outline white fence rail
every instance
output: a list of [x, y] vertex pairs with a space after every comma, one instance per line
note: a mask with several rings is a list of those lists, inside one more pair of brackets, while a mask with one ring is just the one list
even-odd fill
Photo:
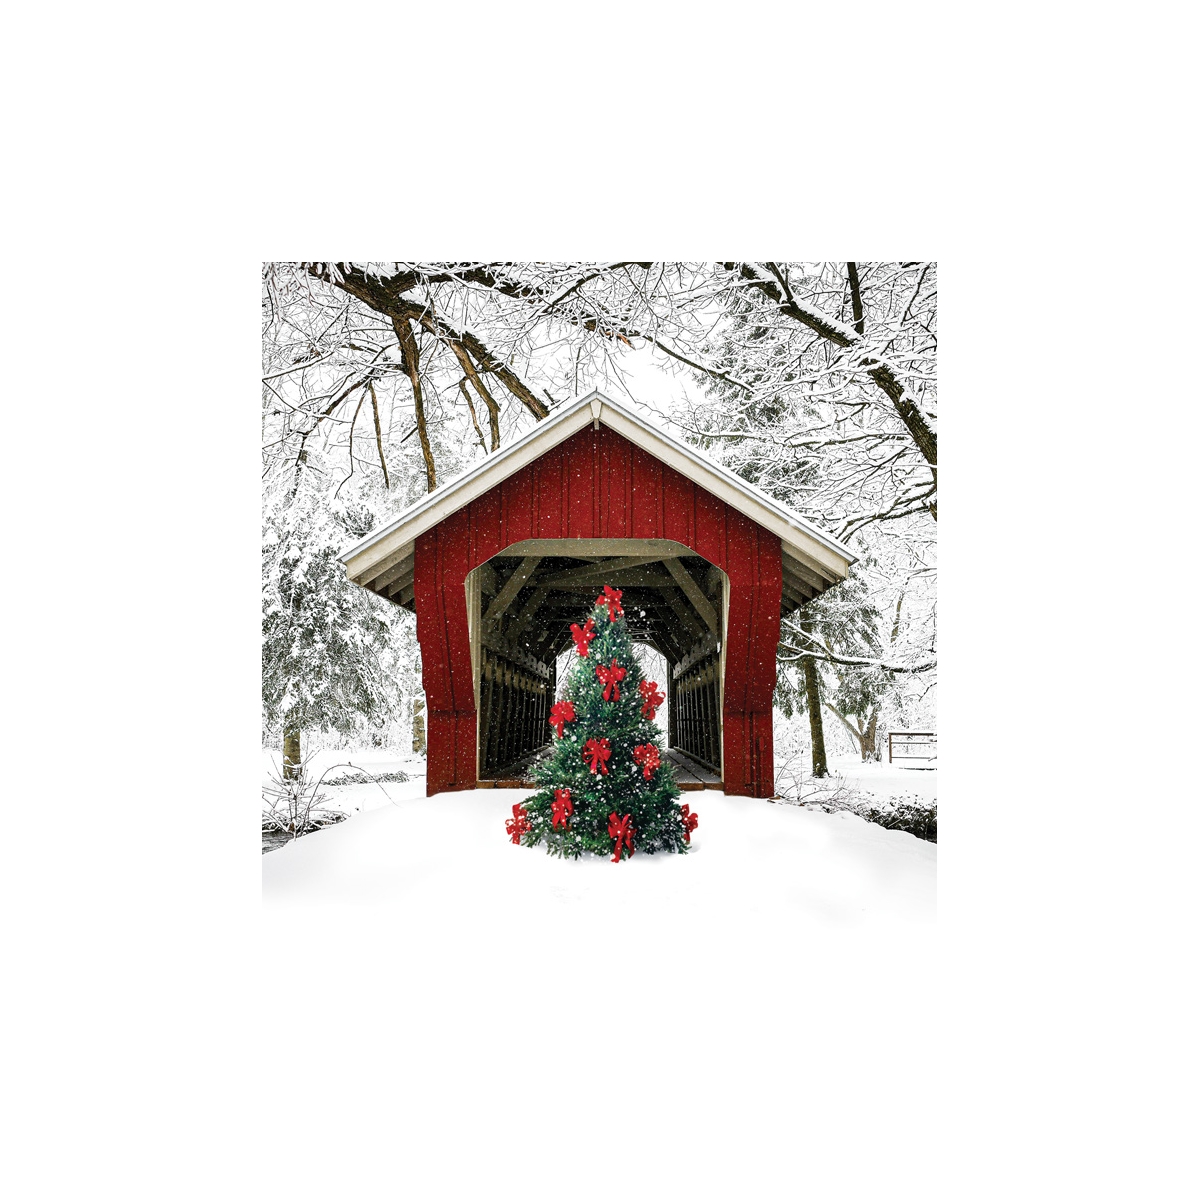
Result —
[[889, 763], [898, 760], [920, 759], [929, 760], [937, 760], [937, 736], [935, 732], [919, 731], [889, 732], [888, 739]]

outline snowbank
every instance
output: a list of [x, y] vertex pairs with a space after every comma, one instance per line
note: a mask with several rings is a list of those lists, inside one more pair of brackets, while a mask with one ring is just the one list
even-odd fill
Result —
[[503, 825], [523, 790], [484, 789], [429, 798], [411, 793], [263, 856], [263, 955], [272, 1004], [302, 1015], [303, 1043], [272, 1046], [269, 1068], [279, 1113], [301, 1096], [318, 1098], [303, 1154], [272, 1155], [266, 1195], [467, 1197], [517, 1194], [531, 1199], [677, 1195], [772, 1196], [803, 1192], [822, 1156], [830, 1172], [819, 1196], [873, 1196], [927, 1185], [929, 1142], [904, 1116], [925, 1112], [936, 1004], [935, 845], [861, 820], [707, 790], [684, 797], [701, 816], [691, 855], [569, 862], [508, 842]]
[[503, 827], [513, 803], [532, 793], [515, 789], [487, 789], [425, 797], [414, 784], [389, 785], [386, 803], [371, 785], [335, 789], [364, 797], [371, 791], [383, 806], [263, 856], [263, 897], [265, 906], [369, 906], [393, 909], [402, 921], [424, 913], [449, 927], [470, 928], [498, 919], [497, 914], [537, 914], [545, 932], [576, 927], [578, 920], [603, 922], [636, 915], [639, 922], [671, 921], [686, 912], [690, 925], [678, 925], [678, 933], [736, 927], [744, 921], [785, 923], [790, 931], [862, 923], [927, 923], [935, 916], [937, 847], [901, 832], [885, 830], [848, 813], [831, 814], [708, 790], [684, 797], [701, 816], [689, 856], [640, 855], [620, 864], [593, 858], [567, 862], [508, 842]]

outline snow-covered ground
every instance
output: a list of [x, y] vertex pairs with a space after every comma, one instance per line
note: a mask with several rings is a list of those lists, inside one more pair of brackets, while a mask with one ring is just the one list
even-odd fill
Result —
[[[639, 855], [617, 865], [596, 857], [567, 862], [508, 842], [503, 827], [513, 804], [531, 793], [520, 789], [483, 789], [425, 797], [423, 778], [406, 784], [354, 785], [332, 789], [342, 810], [356, 812], [352, 819], [301, 839], [263, 857], [263, 895], [266, 906], [382, 905], [403, 915], [432, 910], [465, 918], [475, 909], [537, 914], [550, 925], [603, 914], [667, 919], [672, 912], [690, 912], [698, 927], [744, 919], [787, 919], [794, 932], [806, 926], [929, 922], [935, 912], [937, 846], [901, 832], [886, 830], [846, 812], [833, 814], [708, 790], [683, 797], [701, 817], [689, 856]], [[855, 775], [855, 787], [869, 783], [882, 796], [917, 790], [913, 781], [936, 774], [873, 766]], [[362, 766], [381, 771], [404, 765], [383, 756]]]
[[859, 757], [835, 757], [828, 760], [831, 776], [842, 778], [848, 787], [873, 794], [877, 799], [886, 800], [889, 796], [914, 795], [925, 800], [937, 800], [937, 769], [922, 760], [916, 760], [904, 766], [894, 763], [863, 763]]
[[[408, 782], [364, 783], [348, 784], [322, 788], [323, 808], [328, 811], [344, 812], [350, 815], [388, 806], [405, 798], [423, 795], [425, 790], [425, 760], [418, 756], [400, 757], [393, 750], [356, 749], [352, 750], [321, 750], [312, 754], [307, 766], [311, 778], [315, 780], [325, 774], [327, 780], [355, 777], [357, 773], [349, 768], [337, 769], [340, 764], [351, 764], [375, 775], [384, 775], [402, 771], [410, 777]], [[263, 751], [261, 776], [264, 781], [280, 771], [281, 753]]]
[[[298, 1014], [306, 1037], [268, 1048], [272, 1112], [290, 1113], [297, 1097], [317, 1097], [302, 1153], [271, 1156], [271, 1194], [299, 1196], [411, 1194], [453, 1198], [515, 1194], [527, 1197], [784, 1196], [812, 1182], [820, 1195], [855, 1197], [926, 1190], [930, 1150], [919, 1123], [928, 1112], [935, 1025], [936, 846], [854, 817], [705, 790], [684, 796], [701, 817], [690, 854], [564, 861], [508, 841], [503, 822], [525, 790], [483, 789], [425, 798], [423, 780], [391, 786], [377, 807], [369, 785], [335, 790], [362, 794], [362, 812], [262, 857], [264, 967], [271, 986], [263, 1029], [272, 1031], [271, 1004]], [[881, 796], [912, 792], [916, 777], [873, 774]], [[396, 762], [382, 758], [364, 765], [384, 771]]]

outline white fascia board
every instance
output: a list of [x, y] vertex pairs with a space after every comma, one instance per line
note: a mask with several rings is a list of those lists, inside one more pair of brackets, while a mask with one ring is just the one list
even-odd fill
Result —
[[419, 536], [589, 424], [603, 424], [694, 481], [776, 535], [799, 557], [809, 557], [842, 579], [857, 557], [844, 545], [766, 495], [761, 490], [594, 390], [547, 418], [506, 449], [488, 457], [447, 485], [422, 498], [381, 530], [375, 531], [338, 556], [351, 577], [363, 581], [379, 573], [383, 560], [394, 557], [397, 548], [409, 548]]

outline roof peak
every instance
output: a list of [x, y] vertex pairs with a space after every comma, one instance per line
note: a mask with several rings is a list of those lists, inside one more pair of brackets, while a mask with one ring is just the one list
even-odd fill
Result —
[[802, 561], [811, 560], [843, 579], [856, 557], [848, 547], [747, 481], [663, 429], [657, 428], [630, 408], [596, 389], [550, 410], [550, 415], [508, 446], [482, 459], [442, 486], [412, 504], [390, 523], [351, 546], [340, 557], [353, 578], [361, 578], [377, 569], [379, 562], [411, 544], [415, 538], [591, 423], [595, 429], [602, 424], [719, 497], [751, 519], [780, 536], [786, 548]]

